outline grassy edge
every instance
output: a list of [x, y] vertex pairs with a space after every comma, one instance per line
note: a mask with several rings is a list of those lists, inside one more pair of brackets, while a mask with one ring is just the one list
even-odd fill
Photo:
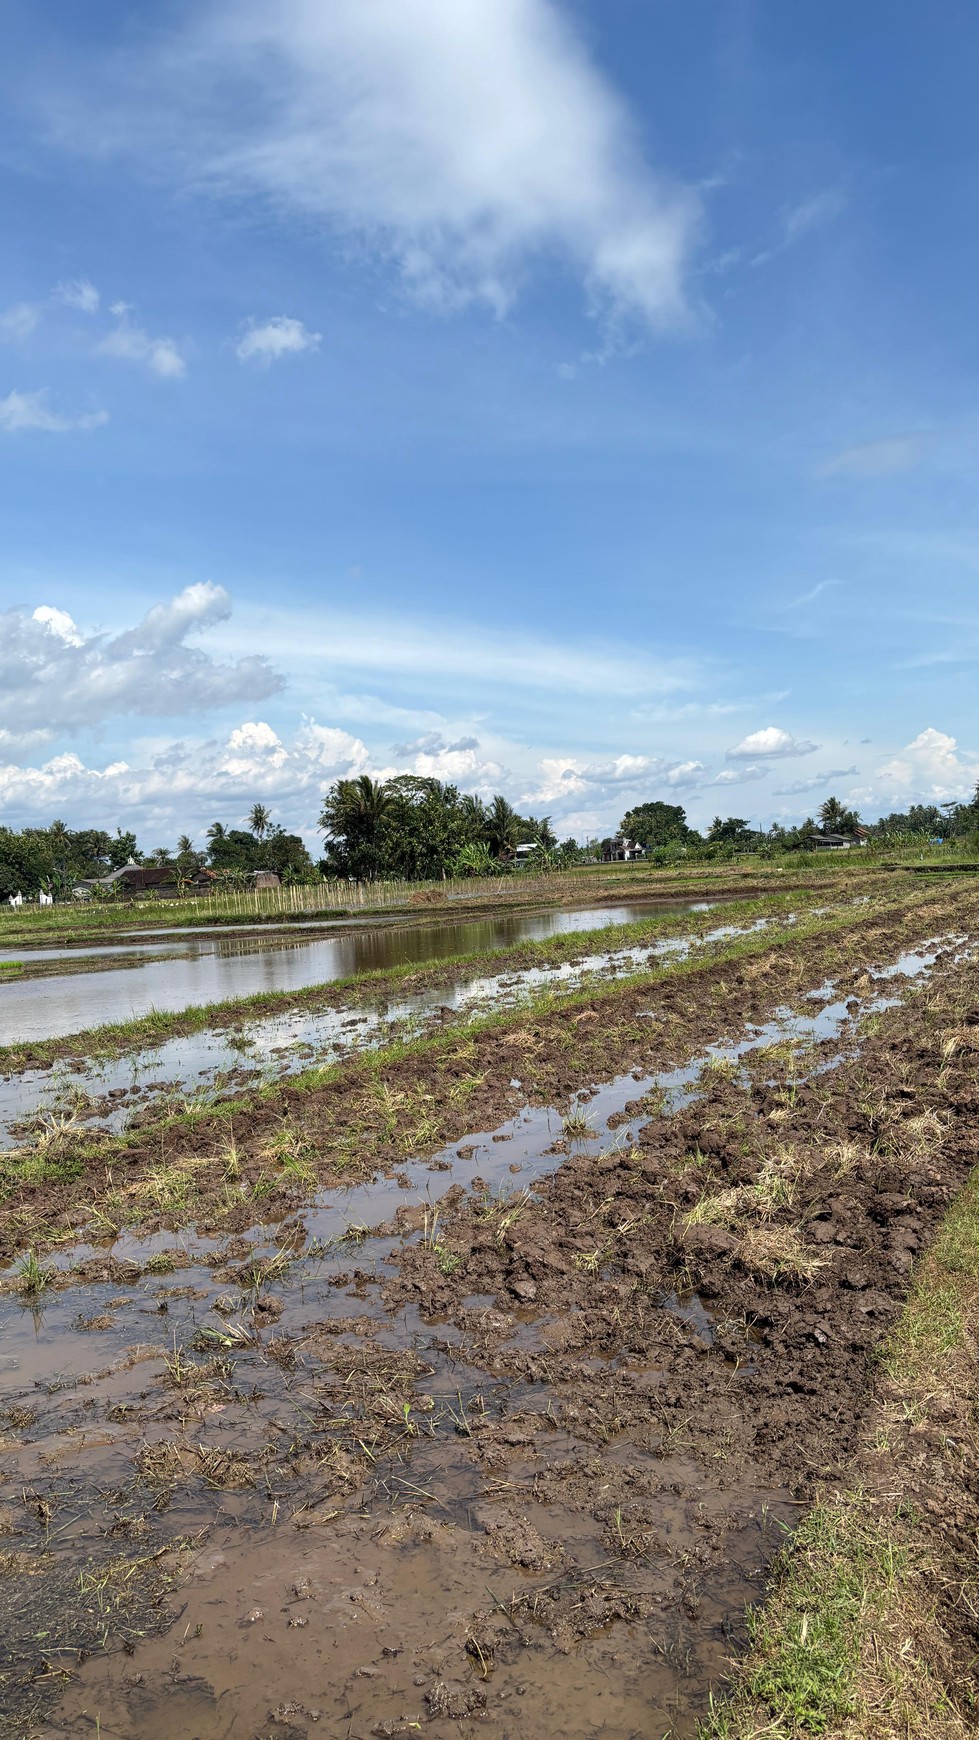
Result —
[[[711, 1702], [711, 1714], [698, 1730], [698, 1740], [796, 1740], [809, 1735], [841, 1736], [848, 1740], [959, 1740], [979, 1728], [979, 1710], [951, 1655], [933, 1593], [934, 1548], [919, 1508], [903, 1486], [909, 1469], [899, 1456], [889, 1466], [880, 1490], [859, 1489], [828, 1495], [816, 1504], [780, 1552], [769, 1602], [749, 1614], [749, 1648], [727, 1696]], [[977, 1404], [976, 1350], [979, 1339], [979, 1166], [952, 1204], [931, 1247], [916, 1264], [906, 1305], [880, 1356], [886, 1391], [878, 1414], [877, 1437], [887, 1452], [888, 1422], [925, 1428], [946, 1418], [948, 1397], [965, 1398], [971, 1414]], [[950, 1439], [947, 1464], [969, 1479]]]

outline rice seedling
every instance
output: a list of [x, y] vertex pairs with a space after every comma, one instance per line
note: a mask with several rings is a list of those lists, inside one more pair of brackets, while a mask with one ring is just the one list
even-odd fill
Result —
[[54, 1277], [54, 1269], [42, 1264], [33, 1250], [29, 1250], [17, 1268], [15, 1284], [18, 1292], [25, 1297], [37, 1297], [48, 1288]]

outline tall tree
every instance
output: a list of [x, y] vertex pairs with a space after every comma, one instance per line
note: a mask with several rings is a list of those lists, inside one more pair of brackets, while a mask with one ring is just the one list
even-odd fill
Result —
[[486, 816], [486, 838], [492, 855], [496, 858], [505, 860], [512, 857], [520, 840], [520, 818], [506, 799], [498, 794], [493, 799]]
[[834, 796], [829, 796], [819, 809], [819, 820], [824, 831], [853, 836], [860, 823], [858, 812], [848, 808]]
[[264, 839], [268, 831], [271, 818], [269, 809], [261, 803], [255, 803], [249, 812], [248, 821], [251, 831], [255, 837], [260, 842]]
[[659, 800], [653, 800], [636, 806], [626, 813], [621, 824], [621, 833], [626, 837], [634, 840], [649, 850], [674, 844], [682, 844], [699, 839], [699, 835], [689, 827], [684, 807]]

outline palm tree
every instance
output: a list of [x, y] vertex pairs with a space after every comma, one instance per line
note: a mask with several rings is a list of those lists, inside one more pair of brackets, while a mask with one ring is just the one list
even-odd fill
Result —
[[268, 808], [260, 803], [255, 803], [249, 813], [248, 820], [251, 831], [259, 842], [263, 840], [268, 830], [270, 822], [270, 812]]
[[487, 814], [485, 827], [487, 842], [494, 857], [505, 859], [513, 856], [519, 837], [519, 820], [516, 813], [505, 798], [499, 794], [494, 797]]
[[836, 797], [831, 796], [820, 806], [819, 817], [823, 830], [828, 833], [853, 834], [860, 822], [858, 813], [845, 807]]
[[330, 788], [321, 810], [319, 824], [335, 849], [327, 854], [343, 873], [373, 879], [382, 869], [381, 833], [382, 825], [394, 805], [397, 794], [389, 783], [373, 781], [367, 774], [351, 779], [341, 779]]
[[223, 841], [226, 836], [226, 830], [225, 825], [219, 822], [215, 822], [210, 825], [206, 831], [206, 835], [209, 841], [213, 843]]

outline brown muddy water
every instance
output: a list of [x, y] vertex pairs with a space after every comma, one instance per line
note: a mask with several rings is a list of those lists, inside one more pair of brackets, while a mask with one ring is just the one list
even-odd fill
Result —
[[[774, 1552], [797, 1513], [790, 1497], [683, 1454], [681, 1442], [653, 1451], [622, 1431], [600, 1444], [578, 1427], [573, 1389], [548, 1383], [546, 1359], [526, 1382], [494, 1375], [495, 1355], [509, 1346], [545, 1352], [556, 1320], [533, 1307], [499, 1310], [494, 1299], [474, 1294], [456, 1324], [383, 1302], [406, 1245], [435, 1241], [440, 1198], [456, 1194], [520, 1192], [562, 1163], [560, 1111], [529, 1107], [520, 1117], [354, 1190], [322, 1192], [299, 1214], [224, 1247], [186, 1231], [61, 1251], [57, 1269], [81, 1265], [78, 1285], [49, 1284], [28, 1305], [9, 1293], [0, 1299], [0, 1597], [5, 1679], [0, 1679], [5, 1735], [197, 1736], [201, 1740], [337, 1735], [352, 1740], [417, 1733], [530, 1740], [559, 1731], [578, 1740], [690, 1736], [744, 1631], [744, 1606], [759, 1595]], [[703, 1068], [787, 1038], [822, 1044], [845, 1041], [850, 1023], [897, 1000], [887, 985], [928, 973], [939, 944], [903, 955], [862, 1002], [824, 985], [811, 994], [812, 1014], [788, 1011], [662, 1076], [623, 1077], [578, 1096], [589, 1130], [577, 1140], [595, 1155], [636, 1135], [625, 1109], [654, 1092], [668, 1111], [689, 1102]], [[623, 1484], [656, 1516], [656, 1550], [633, 1554], [617, 1510], [609, 1527], [581, 1497]], [[697, 1299], [664, 1294], [658, 1308], [695, 1326], [694, 1345], [710, 1346], [711, 1312]], [[655, 1399], [659, 1368], [630, 1352], [621, 1379]], [[171, 1569], [175, 1586], [154, 1607], [153, 1580]], [[580, 1496], [564, 1503], [556, 1470]]]
[[[375, 924], [329, 935], [283, 934], [280, 929], [232, 935], [184, 933], [167, 943], [165, 931], [141, 945], [7, 951], [2, 959], [21, 963], [25, 976], [0, 985], [0, 1045], [48, 1039], [106, 1024], [124, 1022], [154, 1010], [169, 1011], [263, 993], [297, 990], [369, 971], [387, 970], [413, 962], [428, 962], [459, 954], [509, 947], [573, 932], [635, 922], [656, 913], [669, 914], [708, 910], [709, 903], [687, 901], [556, 910], [534, 913], [503, 913], [491, 919], [415, 924]], [[30, 977], [31, 964], [58, 960], [85, 964], [87, 971]], [[124, 968], [114, 964], [120, 952], [127, 958]], [[105, 967], [95, 971], [98, 958], [104, 958]], [[163, 946], [172, 951], [161, 958]]]

